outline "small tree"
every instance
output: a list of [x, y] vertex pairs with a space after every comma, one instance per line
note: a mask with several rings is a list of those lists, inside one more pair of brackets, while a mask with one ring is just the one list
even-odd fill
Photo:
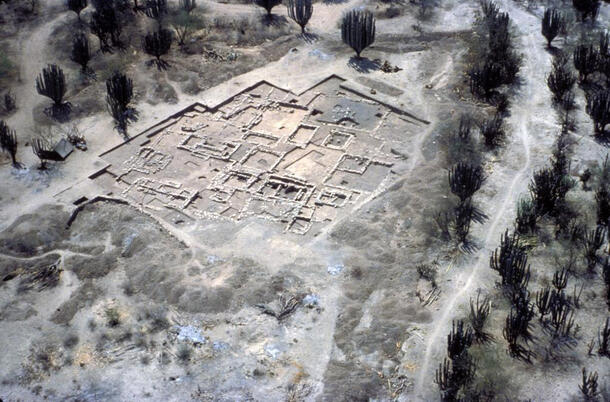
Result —
[[460, 115], [459, 127], [457, 132], [457, 136], [462, 142], [466, 142], [470, 140], [471, 131], [473, 122], [471, 116], [466, 114]]
[[597, 401], [598, 395], [598, 373], [596, 372], [587, 374], [586, 368], [582, 368], [582, 382], [579, 388], [584, 399], [584, 401], [588, 402]]
[[4, 111], [7, 113], [9, 113], [15, 110], [16, 110], [17, 107], [15, 95], [12, 94], [10, 90], [3, 95]]
[[474, 65], [468, 72], [470, 79], [470, 88], [472, 93], [478, 96], [482, 96], [486, 99], [489, 99], [490, 95], [494, 92], [494, 90], [501, 86], [504, 80], [502, 65], [493, 61], [488, 58], [485, 62]]
[[51, 149], [43, 139], [39, 138], [35, 138], [32, 142], [32, 149], [34, 154], [40, 159], [40, 163], [39, 170], [46, 170], [47, 166], [46, 167], [46, 162], [49, 158], [49, 156], [52, 151]]
[[610, 310], [610, 258], [606, 257], [603, 264], [602, 269], [602, 274], [606, 288], [606, 298], [607, 304]]
[[172, 21], [171, 25], [175, 32], [179, 46], [183, 46], [187, 41], [191, 34], [194, 30], [199, 29], [203, 27], [203, 22], [199, 16], [195, 14], [190, 14], [183, 10], [180, 10], [176, 15], [172, 17]]
[[125, 136], [127, 135], [127, 126], [129, 122], [137, 120], [137, 111], [130, 106], [131, 101], [133, 94], [133, 81], [124, 74], [116, 72], [106, 81], [107, 93], [106, 98], [109, 112], [114, 119], [118, 131]]
[[532, 180], [529, 186], [530, 194], [535, 206], [537, 214], [540, 217], [549, 214], [552, 216], [556, 216], [559, 208], [564, 202], [566, 194], [573, 185], [571, 178], [567, 175], [557, 171], [551, 167], [547, 167], [534, 172]]
[[574, 61], [574, 67], [578, 70], [579, 74], [579, 79], [580, 83], [585, 83], [588, 77], [591, 73], [595, 72], [598, 66], [599, 58], [599, 54], [597, 50], [593, 46], [589, 45], [589, 46], [580, 43], [574, 51], [573, 57]]
[[570, 93], [576, 81], [576, 78], [568, 63], [568, 60], [563, 54], [554, 58], [551, 72], [547, 78], [547, 84], [553, 95], [553, 101], [559, 104], [566, 98], [566, 95]]
[[11, 157], [13, 167], [17, 168], [21, 168], [21, 164], [18, 163], [16, 159], [16, 155], [18, 144], [16, 135], [15, 131], [8, 126], [4, 121], [0, 120], [0, 147], [3, 151], [8, 152]]
[[600, 8], [601, 2], [600, 0], [573, 0], [573, 6], [578, 12], [582, 21], [584, 21], [590, 17], [593, 22], [596, 19]]
[[469, 250], [468, 241], [468, 236], [471, 226], [472, 222], [475, 217], [475, 209], [469, 200], [461, 203], [454, 208], [453, 215], [453, 221], [455, 234], [458, 241], [462, 243], [467, 251]]
[[582, 241], [583, 251], [583, 255], [587, 263], [588, 269], [591, 271], [593, 271], [599, 260], [597, 252], [601, 247], [603, 245], [606, 234], [606, 230], [605, 226], [598, 225], [595, 229], [585, 233], [584, 239], [583, 237]]
[[145, 6], [140, 4], [139, 1], [140, 0], [134, 0], [134, 4], [132, 8], [132, 11], [135, 13], [144, 12], [146, 8]]
[[484, 139], [485, 145], [491, 148], [495, 148], [497, 146], [501, 144], [504, 139], [505, 135], [503, 127], [503, 120], [500, 114], [496, 113], [493, 117], [484, 121], [480, 126], [480, 132]]
[[80, 14], [82, 10], [86, 8], [88, 4], [87, 0], [67, 0], [67, 5], [70, 10], [76, 13], [78, 17], [78, 21], [80, 22]]
[[470, 316], [469, 314], [470, 321], [473, 331], [474, 341], [480, 343], [486, 343], [493, 340], [493, 336], [489, 333], [485, 331], [485, 325], [490, 312], [491, 304], [489, 297], [485, 297], [480, 301], [480, 292], [478, 292], [475, 304], [472, 298], [470, 300]]
[[370, 11], [356, 10], [349, 11], [343, 16], [341, 33], [343, 42], [351, 47], [356, 53], [358, 59], [362, 51], [373, 43], [375, 38], [375, 19], [373, 15]]
[[266, 10], [267, 14], [267, 20], [271, 20], [272, 16], [271, 12], [274, 7], [280, 4], [282, 0], [252, 0], [255, 5], [260, 7]]
[[605, 126], [610, 124], [610, 90], [606, 89], [588, 93], [586, 99], [586, 111], [590, 116], [594, 123], [594, 128], [595, 134], [600, 136], [604, 134]]
[[509, 345], [509, 354], [514, 358], [521, 359], [530, 362], [536, 354], [522, 345], [518, 340], [523, 339], [526, 343], [530, 342], [534, 339], [531, 330], [531, 326], [530, 322], [534, 315], [532, 306], [527, 298], [523, 298], [512, 306], [509, 314], [506, 319], [503, 334]]
[[520, 234], [536, 233], [537, 214], [535, 205], [530, 198], [523, 198], [519, 200], [517, 206], [516, 231]]
[[606, 87], [610, 89], [610, 56], [605, 56], [599, 63], [599, 71], [606, 76]]
[[196, 8], [197, 4], [196, 5], [196, 0], [180, 0], [180, 8], [186, 12], [188, 14], [189, 14]]
[[305, 27], [310, 19], [312, 15], [313, 11], [313, 5], [311, 0], [288, 0], [287, 10], [289, 17], [295, 21], [301, 28], [301, 31], [304, 35], [305, 31]]
[[526, 289], [530, 278], [530, 268], [527, 262], [527, 255], [521, 245], [519, 236], [515, 233], [511, 236], [507, 230], [501, 237], [501, 241], [500, 245], [492, 254], [490, 258], [490, 268], [499, 273], [502, 279], [501, 285], [512, 294], [516, 294], [523, 289]]
[[91, 30], [99, 39], [102, 52], [111, 52], [111, 44], [118, 47], [122, 46], [120, 38], [122, 28], [114, 8], [110, 6], [105, 6], [96, 9], [91, 15], [90, 28]]
[[88, 38], [85, 33], [77, 33], [73, 40], [72, 54], [71, 57], [72, 61], [73, 61], [81, 66], [81, 71], [84, 75], [89, 71], [88, 64], [91, 59], [91, 56]]
[[452, 193], [459, 197], [461, 202], [462, 202], [471, 197], [475, 192], [479, 190], [485, 179], [481, 166], [474, 166], [464, 163], [459, 163], [448, 171], [448, 180], [450, 187]]
[[547, 48], [552, 48], [551, 44], [553, 40], [561, 31], [565, 29], [565, 21], [561, 13], [557, 10], [553, 8], [554, 9], [546, 9], [542, 21], [542, 28], [541, 32], [547, 41]]
[[57, 117], [64, 113], [69, 111], [69, 104], [63, 102], [66, 91], [66, 84], [63, 70], [58, 66], [53, 64], [49, 64], [36, 79], [36, 89], [39, 94], [49, 98], [54, 102], [50, 111], [52, 116]]
[[143, 48], [146, 53], [156, 58], [156, 63], [158, 68], [161, 69], [167, 67], [167, 62], [161, 60], [161, 57], [169, 52], [172, 42], [172, 32], [166, 29], [159, 29], [159, 30], [151, 33], [147, 33], [143, 41]]
[[145, 13], [148, 17], [156, 20], [159, 28], [161, 28], [163, 17], [168, 13], [167, 0], [147, 0], [146, 3]]
[[604, 327], [599, 329], [598, 334], [598, 355], [603, 356], [610, 358], [610, 317], [606, 318]]
[[599, 46], [599, 53], [602, 58], [605, 58], [610, 56], [610, 33], [609, 31], [605, 31], [600, 33]]

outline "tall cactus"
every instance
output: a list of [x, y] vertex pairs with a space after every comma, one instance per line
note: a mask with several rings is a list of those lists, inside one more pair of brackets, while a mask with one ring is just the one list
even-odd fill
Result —
[[116, 72], [106, 81], [107, 93], [107, 99], [108, 111], [114, 119], [117, 130], [127, 138], [127, 126], [129, 122], [137, 120], [137, 111], [133, 108], [129, 106], [133, 95], [133, 81], [124, 74]]
[[87, 36], [83, 32], [77, 33], [73, 40], [73, 44], [71, 57], [72, 61], [73, 61], [81, 66], [81, 72], [85, 73], [89, 71], [88, 64], [91, 58], [91, 55], [89, 43]]
[[586, 83], [588, 76], [592, 73], [594, 73], [598, 65], [600, 57], [598, 51], [592, 45], [579, 44], [574, 51], [573, 55], [574, 65], [579, 73], [579, 79], [581, 83]]
[[36, 88], [38, 93], [53, 100], [54, 103], [48, 112], [54, 117], [57, 118], [61, 115], [69, 112], [70, 106], [68, 103], [64, 103], [64, 98], [66, 91], [66, 84], [64, 72], [58, 65], [50, 64], [44, 68], [36, 80]]
[[313, 11], [313, 7], [312, 0], [289, 0], [287, 7], [288, 14], [290, 18], [294, 20], [301, 28], [301, 32], [305, 34], [305, 27], [310, 19], [312, 15]]
[[166, 55], [170, 50], [173, 39], [172, 32], [167, 29], [162, 28], [157, 31], [147, 33], [143, 39], [143, 48], [146, 53], [157, 58], [152, 62], [156, 62], [158, 69], [165, 69], [169, 64], [161, 59], [161, 56]]
[[370, 11], [355, 10], [351, 10], [344, 15], [342, 22], [342, 30], [341, 30], [343, 42], [351, 47], [356, 53], [359, 59], [362, 51], [373, 43], [375, 38], [375, 19], [373, 15]]
[[0, 120], [0, 148], [4, 151], [9, 153], [11, 157], [13, 167], [18, 168], [22, 166], [17, 162], [16, 157], [17, 148], [18, 144], [16, 135], [15, 130], [11, 129], [4, 121]]
[[565, 22], [564, 18], [560, 12], [553, 8], [554, 9], [546, 9], [542, 21], [542, 25], [541, 32], [547, 41], [547, 48], [552, 48], [551, 44], [553, 40], [565, 27]]
[[590, 116], [594, 122], [594, 130], [596, 135], [603, 135], [606, 125], [610, 124], [610, 90], [599, 90], [586, 97], [586, 111]]

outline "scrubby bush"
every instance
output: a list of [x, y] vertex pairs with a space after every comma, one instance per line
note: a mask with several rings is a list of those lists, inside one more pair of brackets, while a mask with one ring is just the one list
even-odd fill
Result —
[[537, 214], [536, 208], [534, 202], [529, 198], [523, 198], [518, 201], [517, 208], [516, 227], [516, 231], [520, 234], [528, 234], [536, 232]]
[[502, 236], [500, 245], [492, 254], [490, 258], [490, 267], [501, 275], [501, 285], [511, 294], [516, 294], [527, 287], [530, 277], [530, 268], [527, 262], [527, 254], [521, 245], [519, 236], [515, 233], [511, 236], [507, 230]]
[[191, 360], [192, 354], [192, 348], [189, 346], [185, 344], [181, 344], [177, 349], [176, 355], [179, 360], [184, 364], [189, 362]]
[[12, 91], [8, 91], [4, 94], [3, 99], [3, 106], [5, 113], [9, 113], [15, 110], [16, 110], [17, 107], [15, 95], [10, 92]]
[[117, 308], [113, 307], [110, 307], [105, 310], [106, 319], [107, 321], [107, 325], [110, 327], [116, 327], [120, 325], [121, 323], [121, 317], [119, 312]]
[[574, 65], [579, 73], [579, 79], [580, 83], [586, 83], [589, 75], [596, 71], [599, 61], [599, 54], [597, 49], [591, 45], [579, 44], [574, 51], [573, 55]]
[[606, 90], [591, 91], [587, 93], [586, 100], [586, 111], [594, 122], [594, 131], [596, 136], [603, 136], [605, 132], [605, 128], [610, 122], [610, 89], [604, 89]]
[[35, 138], [32, 142], [32, 149], [34, 154], [39, 158], [40, 162], [39, 170], [46, 170], [46, 161], [49, 160], [49, 156], [52, 150], [48, 143], [41, 138]]
[[599, 396], [598, 385], [598, 372], [589, 373], [587, 374], [586, 368], [582, 368], [582, 383], [578, 386], [585, 401], [597, 401]]
[[468, 243], [468, 235], [470, 230], [471, 224], [473, 220], [475, 211], [470, 201], [466, 201], [461, 203], [454, 208], [453, 220], [455, 235], [458, 240], [465, 245]]
[[4, 121], [0, 120], [0, 149], [5, 152], [9, 153], [11, 158], [13, 167], [20, 168], [21, 166], [16, 159], [16, 155], [18, 144], [16, 135], [15, 130], [11, 129]]
[[597, 253], [603, 244], [606, 234], [606, 227], [599, 225], [596, 228], [588, 232], [585, 232], [585, 235], [582, 241], [583, 255], [587, 263], [588, 269], [592, 272], [599, 260]]
[[509, 345], [509, 353], [512, 357], [524, 360], [530, 362], [535, 355], [534, 352], [528, 349], [520, 342], [521, 340], [527, 344], [534, 339], [530, 322], [534, 315], [534, 306], [530, 302], [527, 293], [520, 293], [514, 301], [509, 314], [506, 319], [503, 331], [503, 335]]
[[73, 40], [72, 52], [71, 57], [72, 61], [73, 61], [81, 66], [81, 71], [84, 75], [89, 71], [88, 64], [91, 59], [91, 55], [88, 38], [85, 33], [77, 33]]
[[510, 85], [514, 83], [521, 65], [521, 56], [514, 51], [510, 29], [510, 18], [508, 14], [500, 12], [497, 6], [492, 1], [483, 1], [482, 8], [488, 35], [488, 44], [487, 49], [484, 54], [478, 55], [479, 62], [474, 65], [469, 72], [471, 84], [471, 91], [476, 95], [483, 95], [488, 99], [492, 91], [503, 85]]
[[156, 60], [154, 61], [159, 69], [167, 67], [168, 63], [162, 60], [161, 57], [167, 54], [170, 50], [173, 38], [171, 31], [163, 28], [157, 31], [147, 33], [143, 40], [143, 49], [148, 54], [155, 57]]
[[171, 25], [174, 30], [177, 38], [177, 42], [179, 46], [184, 46], [193, 32], [197, 30], [201, 29], [205, 26], [203, 20], [199, 15], [195, 14], [188, 13], [182, 10], [175, 15], [171, 17]]
[[604, 327], [599, 329], [598, 334], [598, 355], [603, 356], [610, 358], [610, 317], [606, 318]]
[[[91, 20], [89, 25], [91, 30], [99, 39], [101, 52], [111, 52], [111, 45], [119, 48], [123, 46], [120, 37], [122, 31], [122, 27], [114, 7], [108, 5], [104, 5], [96, 8], [96, 9], [91, 15]], [[109, 3], [101, 3], [104, 4], [111, 4]]]
[[606, 298], [607, 304], [610, 310], [610, 258], [606, 257], [603, 264], [602, 269], [602, 277], [604, 281], [606, 289]]
[[443, 401], [451, 401], [458, 400], [458, 395], [471, 383], [474, 378], [475, 372], [475, 366], [473, 358], [469, 354], [468, 350], [471, 346], [473, 341], [473, 333], [471, 329], [465, 326], [463, 321], [452, 322], [452, 329], [448, 336], [448, 356], [439, 366], [436, 372], [435, 381], [439, 388], [441, 395]]
[[491, 148], [495, 148], [497, 146], [501, 144], [504, 139], [505, 135], [503, 127], [503, 120], [502, 116], [497, 112], [493, 117], [484, 121], [480, 126], [480, 132], [484, 139], [485, 145]]
[[485, 62], [476, 64], [470, 69], [468, 73], [470, 81], [470, 89], [473, 94], [485, 97], [483, 98], [488, 99], [494, 90], [500, 87], [505, 80], [503, 74], [502, 66], [494, 61], [487, 59]]
[[485, 343], [489, 342], [493, 339], [492, 335], [485, 331], [485, 325], [490, 312], [491, 304], [489, 297], [484, 297], [481, 301], [479, 292], [475, 302], [471, 297], [470, 302], [470, 313], [469, 317], [473, 332], [474, 341], [481, 343]]
[[448, 171], [448, 180], [452, 193], [459, 197], [461, 202], [462, 202], [471, 197], [475, 192], [479, 190], [485, 178], [481, 166], [474, 166], [464, 163], [459, 163]]
[[553, 95], [553, 101], [558, 104], [560, 104], [572, 90], [575, 83], [576, 79], [569, 65], [568, 59], [562, 54], [554, 58], [552, 65], [552, 70], [547, 79], [547, 84]]
[[552, 168], [542, 168], [534, 173], [533, 178], [529, 186], [530, 194], [535, 206], [538, 216], [543, 216], [549, 214], [553, 216], [557, 214], [559, 206], [562, 206], [567, 192], [572, 186], [570, 178], [563, 174], [558, 173]]

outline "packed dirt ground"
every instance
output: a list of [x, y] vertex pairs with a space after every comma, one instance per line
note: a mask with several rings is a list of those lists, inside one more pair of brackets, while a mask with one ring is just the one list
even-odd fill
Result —
[[[485, 217], [471, 227], [468, 243], [446, 238], [438, 213], [453, 207], [446, 174], [456, 161], [453, 135], [464, 112], [479, 122], [493, 115], [495, 107], [470, 94], [468, 74], [481, 34], [480, 2], [459, 0], [387, 2], [359, 0], [316, 2], [305, 36], [288, 16], [284, 5], [274, 7], [275, 22], [269, 26], [261, 9], [248, 2], [197, 1], [201, 24], [184, 47], [173, 46], [167, 58], [168, 69], [157, 69], [140, 49], [140, 34], [157, 23], [142, 15], [132, 16], [125, 29], [126, 50], [105, 54], [97, 51], [98, 39], [92, 36], [94, 77], [81, 75], [69, 55], [72, 32], [81, 24], [60, 0], [40, 0], [32, 12], [29, 1], [0, 3], [0, 96], [10, 91], [16, 98], [16, 109], [0, 116], [17, 133], [20, 168], [12, 167], [8, 153], [0, 158], [0, 400], [145, 400], [266, 401], [441, 400], [439, 373], [447, 352], [448, 335], [457, 319], [468, 323], [472, 299], [488, 296], [492, 303], [486, 329], [491, 341], [472, 344], [470, 351], [476, 369], [468, 386], [459, 389], [465, 400], [583, 400], [582, 369], [598, 374], [597, 400], [610, 400], [610, 355], [604, 355], [601, 334], [609, 313], [601, 265], [588, 269], [580, 248], [567, 247], [550, 218], [539, 219], [537, 235], [527, 237], [532, 300], [562, 266], [571, 266], [566, 292], [579, 296], [574, 309], [577, 331], [570, 343], [554, 349], [542, 319], [532, 319], [531, 361], [510, 356], [503, 329], [512, 305], [498, 284], [500, 276], [490, 268], [490, 258], [506, 229], [513, 233], [518, 201], [528, 194], [531, 177], [549, 162], [562, 127], [561, 112], [554, 105], [546, 82], [554, 56], [540, 32], [541, 17], [549, 5], [570, 11], [572, 2], [497, 0], [498, 7], [510, 15], [514, 47], [523, 57], [516, 84], [502, 91], [511, 102], [504, 122], [506, 137], [501, 146], [490, 151], [476, 135], [471, 162], [480, 162], [486, 178], [474, 199]], [[137, 119], [127, 130], [132, 137], [195, 103], [212, 107], [263, 80], [296, 95], [334, 75], [346, 81], [340, 91], [359, 93], [374, 105], [395, 105], [415, 120], [386, 154], [395, 158], [387, 176], [336, 219], [300, 235], [256, 217], [233, 220], [163, 216], [118, 193], [112, 195], [89, 176], [107, 166], [103, 153], [124, 143], [106, 109], [106, 81], [117, 68], [133, 78]], [[570, 127], [570, 176], [576, 183], [565, 198], [587, 229], [596, 228], [595, 184], [608, 148], [593, 136], [593, 121], [585, 111], [585, 90], [576, 86]], [[60, 64], [68, 76], [69, 119], [60, 123], [44, 114], [50, 102], [36, 93], [35, 78], [48, 63]], [[375, 41], [358, 60], [341, 39], [341, 19], [347, 9], [368, 8], [377, 17]], [[77, 131], [85, 137], [87, 151], [75, 150], [64, 162], [52, 162], [42, 171], [30, 145], [40, 136], [52, 142]], [[556, 40], [556, 46], [570, 48], [586, 30], [573, 18], [574, 33]], [[600, 30], [610, 25], [610, 5], [603, 2], [596, 23], [585, 29]], [[597, 254], [602, 262], [609, 247], [606, 237]], [[580, 180], [587, 169], [594, 173], [589, 186]], [[92, 6], [82, 11], [81, 20], [87, 21]], [[84, 195], [89, 201], [74, 205]]]

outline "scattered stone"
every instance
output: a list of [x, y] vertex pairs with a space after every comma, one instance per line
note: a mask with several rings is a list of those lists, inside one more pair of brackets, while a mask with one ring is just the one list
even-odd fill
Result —
[[344, 265], [342, 264], [337, 264], [333, 265], [329, 265], [327, 268], [327, 272], [331, 275], [335, 276], [341, 273], [344, 269]]
[[178, 331], [177, 339], [180, 341], [186, 341], [191, 342], [195, 345], [199, 345], [204, 344], [208, 341], [199, 329], [190, 325], [186, 326], [175, 326], [174, 329]]
[[319, 298], [317, 295], [313, 294], [309, 294], [304, 297], [302, 302], [304, 306], [311, 308], [316, 307], [319, 305]]
[[230, 349], [230, 345], [229, 344], [222, 341], [214, 341], [212, 345], [212, 348], [216, 351], [222, 352], [226, 351]]
[[282, 351], [278, 345], [274, 344], [266, 344], [264, 347], [265, 352], [272, 358], [275, 359], [282, 353]]

